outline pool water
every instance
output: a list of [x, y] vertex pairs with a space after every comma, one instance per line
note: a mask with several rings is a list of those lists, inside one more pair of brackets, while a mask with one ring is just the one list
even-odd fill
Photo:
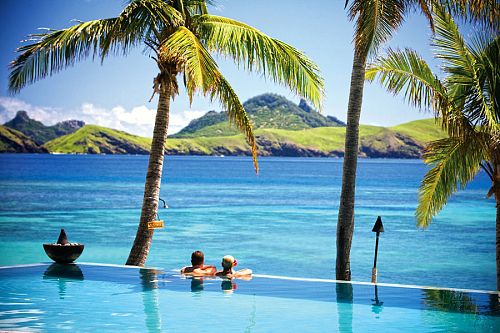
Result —
[[0, 268], [0, 330], [45, 331], [111, 332], [138, 331], [160, 332], [165, 331], [184, 331], [211, 332], [222, 331], [245, 332], [310, 332], [329, 331], [352, 332], [499, 332], [500, 316], [499, 294], [494, 292], [466, 291], [336, 282], [331, 280], [309, 279], [295, 279], [265, 276], [256, 276], [250, 280], [190, 279], [171, 272], [154, 269], [78, 263], [70, 265], [41, 264]]
[[[319, 276], [332, 279], [335, 275], [337, 215], [341, 189], [342, 159], [324, 158], [260, 158], [260, 171], [257, 177], [253, 171], [251, 157], [225, 157], [167, 156], [165, 162], [160, 196], [167, 201], [169, 208], [159, 210], [160, 219], [165, 220], [165, 228], [155, 231], [147, 266], [179, 268], [188, 263], [193, 250], [203, 250], [207, 264], [218, 264], [224, 255], [231, 254], [244, 266], [262, 274], [315, 278]], [[86, 244], [80, 261], [124, 265], [135, 237], [140, 215], [148, 156], [96, 155], [0, 154], [0, 266], [27, 264], [48, 260], [41, 244], [56, 241], [61, 227], [65, 229], [70, 241]], [[451, 197], [449, 202], [427, 230], [416, 229], [414, 216], [418, 197], [418, 187], [428, 167], [418, 160], [360, 159], [357, 176], [355, 229], [351, 254], [352, 278], [359, 281], [370, 281], [376, 235], [371, 230], [378, 215], [382, 216], [385, 231], [380, 238], [378, 261], [378, 282], [492, 290], [496, 289], [495, 248], [495, 200], [485, 198], [492, 181], [482, 172], [466, 188]]]

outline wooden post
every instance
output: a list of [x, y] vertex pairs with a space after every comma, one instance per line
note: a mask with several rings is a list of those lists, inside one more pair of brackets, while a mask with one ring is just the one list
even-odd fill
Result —
[[372, 275], [371, 280], [372, 283], [376, 283], [377, 281], [377, 267], [376, 267], [378, 251], [379, 238], [380, 232], [377, 232], [376, 235], [376, 243], [375, 250], [374, 263], [372, 271]]
[[375, 249], [374, 262], [372, 270], [371, 282], [373, 283], [377, 283], [377, 263], [378, 251], [379, 237], [381, 232], [384, 232], [384, 229], [381, 218], [379, 215], [374, 226], [372, 230], [372, 232], [376, 232], [376, 242]]

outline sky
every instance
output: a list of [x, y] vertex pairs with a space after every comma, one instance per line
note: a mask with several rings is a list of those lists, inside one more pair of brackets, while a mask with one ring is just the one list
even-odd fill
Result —
[[[139, 47], [125, 57], [108, 57], [101, 66], [100, 60], [89, 59], [79, 62], [74, 66], [24, 88], [19, 94], [11, 95], [8, 91], [9, 64], [16, 56], [16, 49], [28, 34], [39, 32], [38, 28], [62, 29], [74, 24], [71, 20], [87, 20], [118, 16], [126, 1], [119, 0], [1, 0], [0, 8], [0, 124], [10, 120], [18, 110], [26, 110], [31, 117], [49, 125], [68, 119], [83, 120], [87, 123], [109, 127], [148, 137], [152, 136], [157, 98], [150, 102], [153, 79], [157, 73], [156, 64]], [[216, 7], [209, 7], [210, 13], [239, 20], [255, 27], [270, 36], [281, 40], [296, 47], [317, 63], [325, 80], [326, 93], [323, 114], [335, 116], [345, 122], [347, 109], [353, 53], [352, 37], [354, 29], [344, 9], [344, 0], [216, 0]], [[417, 119], [432, 117], [430, 112], [416, 110], [405, 103], [402, 97], [395, 97], [388, 93], [376, 83], [367, 83], [365, 87], [361, 119], [362, 124], [390, 126]], [[280, 94], [297, 103], [300, 98], [289, 91], [286, 87], [278, 85], [256, 73], [248, 73], [228, 59], [216, 57], [221, 71], [231, 84], [242, 102], [254, 96], [269, 92]], [[414, 48], [435, 67], [429, 42], [431, 34], [425, 18], [415, 12], [409, 16], [403, 26], [389, 43], [381, 49], [382, 54], [387, 47]], [[182, 89], [172, 104], [169, 133], [174, 133], [209, 110], [221, 110], [220, 105], [198, 95], [190, 106], [186, 92]]]

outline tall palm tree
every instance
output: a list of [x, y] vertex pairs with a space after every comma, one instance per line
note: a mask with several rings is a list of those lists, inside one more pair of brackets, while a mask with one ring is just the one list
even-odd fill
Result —
[[429, 20], [430, 28], [435, 29], [431, 13], [432, 4], [442, 4], [448, 11], [468, 17], [472, 20], [481, 22], [486, 26], [498, 29], [500, 14], [500, 5], [497, 0], [351, 0], [345, 0], [346, 7], [350, 4], [348, 11], [349, 18], [356, 21], [353, 41], [354, 47], [354, 54], [347, 114], [347, 119], [341, 193], [337, 227], [337, 239], [336, 278], [342, 280], [351, 280], [350, 255], [354, 226], [355, 189], [359, 140], [359, 121], [361, 113], [366, 65], [368, 58], [375, 56], [381, 45], [388, 41], [404, 21], [405, 15], [419, 9]]
[[256, 156], [257, 150], [251, 124], [239, 99], [227, 80], [223, 77], [210, 53], [212, 51], [229, 57], [249, 71], [258, 70], [277, 82], [285, 84], [294, 92], [304, 97], [320, 108], [323, 95], [323, 82], [316, 65], [299, 51], [286, 43], [269, 37], [255, 28], [231, 19], [207, 14], [207, 0], [131, 0], [118, 17], [82, 22], [63, 30], [52, 30], [32, 36], [38, 41], [18, 48], [20, 55], [11, 65], [10, 86], [11, 92], [17, 92], [26, 85], [57, 72], [90, 55], [103, 59], [110, 54], [127, 54], [134, 46], [143, 45], [157, 63], [159, 72], [154, 81], [154, 90], [159, 96], [140, 221], [135, 240], [127, 261], [129, 265], [144, 265], [148, 255], [154, 231], [148, 229], [147, 222], [154, 220], [157, 210], [169, 117], [170, 101], [178, 92], [178, 76], [182, 74], [187, 93], [191, 102], [194, 93], [198, 91], [213, 100], [218, 100], [228, 113], [230, 121], [243, 132], [251, 148], [256, 172], [258, 168]]
[[429, 143], [424, 154], [424, 161], [432, 167], [424, 177], [419, 192], [419, 202], [416, 213], [417, 225], [426, 229], [433, 216], [439, 212], [454, 192], [465, 187], [482, 168], [493, 183], [487, 197], [495, 194], [497, 211], [496, 220], [496, 246], [497, 284], [500, 291], [500, 101], [500, 35], [496, 32], [481, 32], [468, 43], [464, 40], [451, 16], [440, 7], [436, 7], [433, 14], [436, 27], [436, 33], [433, 40], [437, 58], [442, 61], [442, 69], [446, 76], [442, 79], [432, 72], [428, 64], [413, 50], [390, 50], [386, 56], [379, 58], [368, 67], [366, 75], [369, 80], [376, 79], [389, 91], [395, 94], [403, 94], [409, 103], [420, 108], [433, 110], [437, 120], [448, 133], [449, 137]]

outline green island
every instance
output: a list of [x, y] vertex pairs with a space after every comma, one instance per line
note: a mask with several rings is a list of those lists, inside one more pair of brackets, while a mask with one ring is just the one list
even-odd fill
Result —
[[[302, 99], [298, 105], [281, 96], [273, 94], [265, 94], [249, 99], [244, 105], [253, 124], [260, 156], [329, 157], [342, 157], [344, 150], [345, 126], [343, 122], [331, 116], [326, 117], [313, 109]], [[39, 122], [30, 118], [21, 110], [15, 118], [1, 127], [2, 133], [7, 132], [17, 139], [8, 141], [6, 134], [1, 136], [1, 152], [45, 152], [71, 154], [148, 154], [151, 144], [151, 139], [96, 125], [86, 125], [80, 121], [68, 121], [63, 123], [75, 125], [69, 128], [69, 132], [46, 141], [37, 146], [35, 142], [38, 138], [51, 137], [54, 127], [62, 127], [60, 122], [57, 126], [45, 126]], [[166, 145], [166, 153], [173, 155], [202, 155], [251, 156], [251, 150], [244, 138], [229, 122], [226, 114], [222, 112], [210, 111], [203, 116], [194, 120], [178, 133], [171, 136]], [[360, 135], [359, 156], [373, 158], [420, 158], [425, 145], [429, 142], [446, 136], [434, 119], [423, 119], [391, 127], [360, 125]], [[14, 141], [25, 143], [15, 145]], [[24, 146], [33, 148], [18, 148]]]

